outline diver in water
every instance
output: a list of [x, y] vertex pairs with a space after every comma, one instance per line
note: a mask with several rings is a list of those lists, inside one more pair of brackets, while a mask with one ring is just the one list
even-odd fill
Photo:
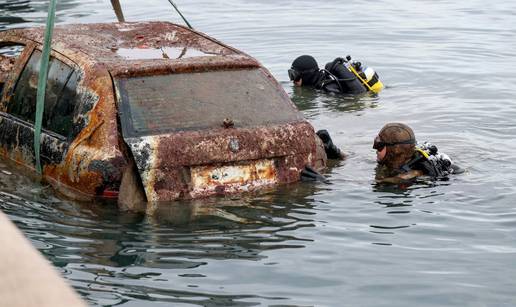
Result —
[[338, 160], [342, 160], [346, 158], [344, 154], [333, 142], [327, 130], [320, 130], [316, 132], [316, 133], [322, 141], [327, 158], [328, 159]]
[[311, 55], [302, 55], [294, 60], [291, 67], [288, 71], [290, 80], [297, 86], [305, 86], [312, 87], [334, 93], [359, 94], [369, 92], [377, 94], [383, 89], [383, 85], [379, 78], [377, 73], [371, 68], [364, 68], [360, 62], [352, 61], [350, 55], [345, 58], [336, 58], [334, 61], [327, 63], [324, 69], [319, 69], [317, 62]]
[[[319, 89], [324, 89], [331, 92], [352, 93], [362, 93], [367, 91], [352, 75], [348, 75], [355, 80], [355, 83], [348, 85], [341, 86], [336, 76], [330, 74], [325, 70], [319, 70], [316, 60], [312, 56], [305, 55], [299, 57], [293, 62], [292, 67], [288, 72], [291, 80], [298, 86], [312, 86]], [[333, 142], [327, 130], [318, 130], [317, 134], [322, 142], [327, 159], [340, 160], [345, 159], [345, 155]], [[328, 182], [326, 178], [311, 167], [307, 166], [301, 173], [301, 179], [305, 181], [319, 181]], [[342, 64], [342, 68], [347, 70]], [[329, 79], [332, 75], [333, 79]]]
[[417, 144], [413, 130], [407, 125], [400, 123], [387, 123], [381, 130], [374, 140], [373, 149], [377, 150], [377, 161], [383, 168], [384, 175], [377, 176], [377, 182], [398, 183], [424, 175], [439, 179], [445, 178], [451, 174], [461, 173], [464, 171], [452, 161], [449, 156], [443, 153], [439, 152], [436, 146], [426, 142], [420, 145]]
[[[332, 160], [344, 160], [346, 157], [344, 153], [334, 144], [327, 130], [320, 130], [316, 132], [316, 133], [322, 143], [324, 150], [326, 154], [326, 158]], [[325, 183], [329, 183], [328, 179], [324, 176], [311, 167], [307, 165], [300, 173], [302, 181], [320, 181]]]

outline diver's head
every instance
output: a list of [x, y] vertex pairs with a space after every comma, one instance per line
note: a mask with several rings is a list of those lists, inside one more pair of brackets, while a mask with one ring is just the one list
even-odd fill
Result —
[[312, 56], [308, 55], [302, 55], [295, 59], [292, 64], [291, 69], [288, 70], [289, 77], [291, 81], [293, 81], [295, 85], [299, 86], [304, 85], [309, 86], [314, 85], [318, 75], [319, 69], [318, 65], [316, 61]]
[[413, 130], [407, 125], [400, 123], [387, 123], [380, 131], [374, 141], [373, 148], [377, 150], [377, 162], [384, 165], [392, 169], [398, 169], [410, 160], [414, 152], [416, 141]]

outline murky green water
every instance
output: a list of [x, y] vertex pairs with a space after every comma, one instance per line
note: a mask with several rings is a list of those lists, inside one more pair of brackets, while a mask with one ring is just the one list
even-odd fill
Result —
[[[283, 187], [257, 195], [180, 204], [170, 209], [156, 208], [151, 216], [119, 213], [115, 207], [67, 202], [5, 164], [0, 165], [0, 207], [92, 306], [247, 306], [251, 305], [390, 306], [515, 306], [516, 246], [516, 168], [513, 162], [516, 150], [516, 104], [513, 91], [516, 83], [516, 32], [514, 28], [515, 3], [504, 1], [324, 1], [230, 1], [176, 1], [193, 26], [256, 57], [283, 83], [288, 93], [316, 128], [330, 129], [336, 142], [349, 154], [349, 159], [334, 166], [328, 174], [333, 184], [301, 184]], [[419, 140], [431, 140], [469, 171], [446, 182], [420, 182], [402, 190], [374, 185], [375, 155], [371, 147], [372, 139], [384, 122], [401, 121], [412, 125]], [[321, 64], [348, 53], [375, 68], [388, 88], [377, 98], [349, 99], [291, 88], [286, 73], [293, 58], [304, 53], [313, 54]], [[109, 21], [115, 18], [107, 0], [61, 1], [57, 11], [59, 23]], [[0, 1], [0, 27], [22, 27], [44, 23], [46, 1]], [[122, 1], [127, 20], [179, 20], [166, 0]]]

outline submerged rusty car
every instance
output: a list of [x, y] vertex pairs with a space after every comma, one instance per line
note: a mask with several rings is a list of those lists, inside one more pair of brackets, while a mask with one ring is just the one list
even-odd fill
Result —
[[[142, 197], [144, 201], [163, 201], [253, 190], [259, 187], [300, 180], [300, 171], [307, 165], [319, 170], [325, 166], [326, 159], [323, 148], [312, 127], [303, 117], [271, 74], [253, 58], [205, 35], [179, 25], [163, 22], [142, 22], [69, 25], [57, 26], [54, 31], [46, 93], [41, 142], [41, 158], [43, 165], [43, 178], [64, 194], [84, 200], [100, 197], [127, 199]], [[34, 170], [35, 161], [33, 140], [37, 85], [44, 28], [11, 29], [0, 33], [0, 154]]]

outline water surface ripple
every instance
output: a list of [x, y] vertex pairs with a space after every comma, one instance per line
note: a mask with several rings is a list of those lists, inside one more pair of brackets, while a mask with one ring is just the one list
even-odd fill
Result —
[[[272, 72], [316, 129], [326, 128], [350, 157], [327, 170], [333, 184], [298, 184], [240, 197], [171, 204], [154, 208], [149, 215], [120, 213], [112, 205], [80, 204], [64, 200], [5, 162], [0, 164], [0, 207], [92, 306], [259, 306], [516, 306], [515, 286], [516, 226], [516, 168], [513, 161], [516, 150], [516, 105], [513, 93], [516, 82], [516, 33], [513, 28], [516, 3], [504, 1], [406, 1], [400, 0], [362, 1], [264, 0], [194, 1], [176, 1], [195, 28], [253, 55]], [[419, 141], [431, 140], [468, 170], [466, 174], [436, 182], [422, 180], [403, 189], [374, 184], [375, 158], [370, 141], [384, 123], [398, 120], [412, 125]], [[306, 53], [314, 55], [322, 65], [335, 57], [350, 54], [377, 70], [387, 87], [378, 97], [353, 98], [333, 96], [290, 87], [286, 71], [294, 57]], [[0, 29], [43, 25], [47, 1], [9, 0], [0, 3]], [[108, 1], [85, 0], [59, 0], [57, 23], [115, 21]], [[181, 22], [166, 0], [122, 2], [127, 20], [167, 20]]]

